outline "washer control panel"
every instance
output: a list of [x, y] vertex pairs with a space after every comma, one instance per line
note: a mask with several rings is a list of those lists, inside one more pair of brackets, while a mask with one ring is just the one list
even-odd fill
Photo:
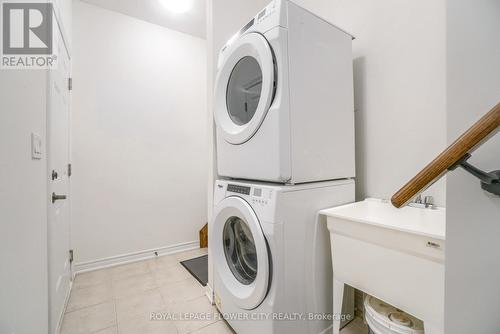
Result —
[[241, 198], [251, 205], [252, 208], [259, 218], [260, 222], [275, 223], [275, 214], [277, 198], [280, 187], [263, 184], [254, 184], [235, 181], [231, 181], [217, 180], [214, 193], [214, 203], [217, 204], [221, 203], [225, 198], [236, 196]]
[[228, 192], [232, 192], [245, 195], [250, 195], [251, 187], [238, 185], [234, 184], [228, 184], [227, 189]]
[[253, 188], [252, 198], [251, 200], [253, 204], [267, 205], [270, 197], [269, 196], [269, 190], [261, 188]]
[[272, 194], [272, 190], [266, 188], [246, 186], [237, 184], [233, 184], [229, 183], [226, 189], [228, 193], [234, 193], [246, 198], [248, 200], [253, 204], [266, 205], [268, 204], [271, 198]]

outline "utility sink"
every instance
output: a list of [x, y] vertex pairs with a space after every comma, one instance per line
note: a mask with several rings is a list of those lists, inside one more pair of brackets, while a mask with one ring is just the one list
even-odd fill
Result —
[[[409, 207], [396, 209], [387, 201], [376, 199], [368, 199], [364, 201], [320, 211], [320, 214], [326, 216], [331, 240], [332, 261], [334, 282], [334, 314], [340, 313], [342, 301], [344, 283], [365, 292], [423, 320], [426, 334], [442, 334], [444, 325], [444, 271], [445, 249], [445, 208], [430, 209]], [[339, 333], [339, 322], [334, 322], [334, 334]]]

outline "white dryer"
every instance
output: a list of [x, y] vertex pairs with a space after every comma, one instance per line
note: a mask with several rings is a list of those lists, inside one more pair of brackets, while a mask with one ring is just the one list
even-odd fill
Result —
[[218, 175], [226, 177], [284, 183], [299, 183], [355, 177], [354, 149], [354, 121], [352, 55], [352, 36], [288, 0], [275, 0], [247, 23], [220, 51], [215, 88], [214, 115], [216, 126]]
[[332, 320], [328, 318], [332, 311], [332, 273], [329, 237], [326, 222], [318, 220], [317, 212], [323, 208], [354, 202], [354, 180], [339, 180], [298, 185], [274, 185], [262, 183], [248, 183], [225, 181], [216, 181], [214, 215], [211, 225], [209, 246], [214, 268], [215, 304], [228, 322], [238, 334], [313, 334], [326, 333], [332, 325]]

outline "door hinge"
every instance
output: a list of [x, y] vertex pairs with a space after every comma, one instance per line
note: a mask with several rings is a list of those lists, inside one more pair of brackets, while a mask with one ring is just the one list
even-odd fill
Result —
[[72, 165], [73, 164], [69, 163], [67, 169], [68, 167], [67, 173], [69, 178], [72, 174]]
[[73, 261], [74, 257], [74, 253], [73, 249], [70, 249], [69, 252], [69, 259], [70, 265]]
[[70, 90], [71, 92], [73, 85], [72, 79], [70, 76], [68, 79], [68, 90]]

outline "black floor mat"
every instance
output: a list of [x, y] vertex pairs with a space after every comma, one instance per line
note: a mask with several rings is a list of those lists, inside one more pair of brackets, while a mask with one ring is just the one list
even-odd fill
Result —
[[203, 256], [187, 260], [180, 262], [203, 286], [206, 286], [208, 279], [208, 255]]

